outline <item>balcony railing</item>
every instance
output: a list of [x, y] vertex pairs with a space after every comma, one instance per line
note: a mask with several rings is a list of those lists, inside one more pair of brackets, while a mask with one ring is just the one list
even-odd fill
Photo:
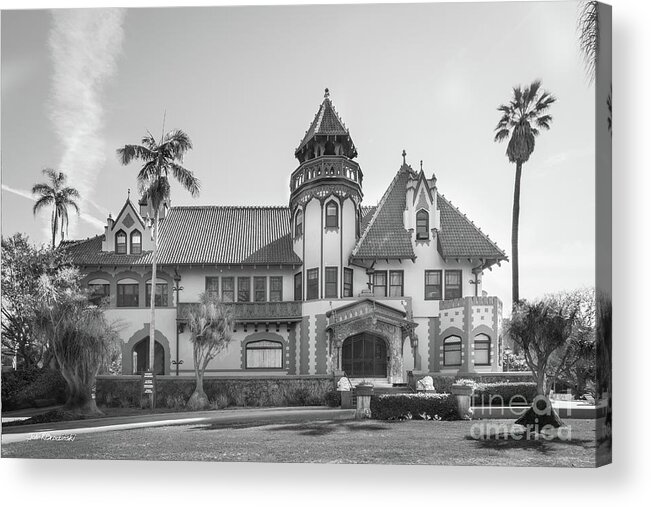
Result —
[[[236, 322], [281, 322], [300, 321], [302, 317], [302, 309], [301, 302], [289, 301], [281, 302], [256, 302], [234, 303], [226, 303], [227, 306], [231, 307]], [[196, 303], [179, 303], [178, 318], [182, 320], [187, 319], [187, 313], [191, 307], [199, 305]]]
[[361, 186], [363, 177], [362, 173], [357, 163], [343, 156], [322, 156], [306, 162], [305, 162], [295, 170], [291, 177], [291, 190], [292, 192], [304, 184], [315, 179], [330, 178], [344, 178], [356, 183]]

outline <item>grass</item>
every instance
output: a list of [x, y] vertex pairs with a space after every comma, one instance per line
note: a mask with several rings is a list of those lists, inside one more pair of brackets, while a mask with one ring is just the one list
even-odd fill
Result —
[[[566, 419], [566, 423], [571, 431], [571, 440], [515, 439], [511, 436], [512, 420], [438, 422], [434, 421], [335, 421], [269, 422], [253, 421], [239, 424], [219, 423], [204, 425], [174, 426], [77, 435], [74, 441], [35, 440], [2, 445], [2, 457], [43, 458], [219, 461], [408, 464], [595, 467], [595, 421]], [[501, 425], [499, 437], [481, 438], [489, 433], [486, 427], [478, 431], [484, 423]]]

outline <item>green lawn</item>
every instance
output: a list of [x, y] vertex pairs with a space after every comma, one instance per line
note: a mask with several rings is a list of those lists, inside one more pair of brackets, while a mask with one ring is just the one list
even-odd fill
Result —
[[503, 433], [497, 438], [471, 438], [486, 432], [486, 427], [473, 427], [473, 424], [496, 423], [507, 429], [512, 427], [512, 421], [463, 421], [447, 422], [425, 421], [391, 422], [381, 421], [322, 421], [294, 423], [257, 423], [175, 426], [77, 435], [74, 442], [38, 440], [2, 445], [2, 457], [46, 458], [230, 461], [400, 464], [421, 464], [595, 467], [595, 421], [567, 419], [566, 423], [571, 429], [571, 440], [532, 440], [505, 438]]

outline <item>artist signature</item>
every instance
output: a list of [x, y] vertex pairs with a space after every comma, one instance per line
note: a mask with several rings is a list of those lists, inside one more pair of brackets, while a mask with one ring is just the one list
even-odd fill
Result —
[[62, 441], [73, 442], [77, 436], [74, 434], [55, 434], [44, 432], [42, 433], [30, 433], [28, 440], [39, 440], [58, 441]]

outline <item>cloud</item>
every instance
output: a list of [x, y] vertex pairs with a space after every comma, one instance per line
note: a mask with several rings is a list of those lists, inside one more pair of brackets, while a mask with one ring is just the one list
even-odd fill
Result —
[[[124, 16], [127, 12], [123, 9], [61, 9], [53, 11], [49, 42], [50, 55], [53, 66], [52, 89], [50, 100], [50, 117], [63, 151], [60, 163], [55, 167], [67, 175], [69, 185], [75, 187], [82, 195], [81, 206], [88, 204], [105, 214], [106, 210], [93, 202], [91, 198], [95, 187], [98, 173], [103, 169], [106, 161], [106, 149], [102, 134], [104, 119], [104, 108], [102, 102], [102, 93], [105, 85], [116, 73], [117, 61], [122, 49]], [[70, 227], [71, 235], [75, 230], [75, 221], [71, 218]]]
[[[35, 199], [31, 192], [26, 190], [18, 189], [13, 188], [5, 184], [1, 185], [2, 190], [19, 196], [30, 200], [35, 202]], [[84, 221], [91, 225], [98, 227], [103, 227], [106, 225], [104, 221], [101, 220], [96, 217], [83, 212], [80, 212], [79, 218]], [[76, 216], [73, 211], [70, 215], [70, 219], [72, 220], [73, 216]], [[51, 230], [47, 232], [51, 235]]]

